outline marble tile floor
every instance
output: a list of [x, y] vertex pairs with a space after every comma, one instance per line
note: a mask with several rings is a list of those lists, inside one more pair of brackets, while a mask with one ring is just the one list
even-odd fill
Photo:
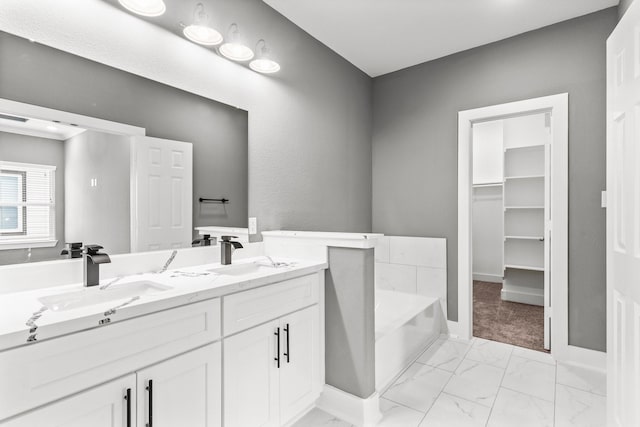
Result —
[[[551, 427], [601, 427], [605, 425], [606, 396], [606, 377], [604, 373], [555, 362], [549, 354], [479, 338], [464, 342], [442, 337], [431, 346], [381, 395], [380, 404], [383, 417], [378, 427]], [[316, 408], [296, 423], [293, 427], [351, 427], [350, 424]]]

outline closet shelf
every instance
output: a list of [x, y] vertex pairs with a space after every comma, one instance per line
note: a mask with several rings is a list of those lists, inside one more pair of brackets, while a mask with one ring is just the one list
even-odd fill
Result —
[[489, 183], [477, 184], [473, 184], [472, 188], [477, 188], [494, 187], [499, 187], [503, 186], [503, 183], [501, 182], [499, 183]]
[[533, 266], [525, 265], [509, 264], [505, 264], [504, 267], [506, 269], [515, 269], [524, 270], [537, 271], [544, 272], [544, 267]]
[[542, 148], [546, 147], [545, 146], [545, 144], [534, 144], [536, 145], [531, 145], [512, 147], [505, 147], [504, 150], [505, 152], [519, 150], [534, 150]]
[[544, 209], [544, 206], [541, 206], [537, 205], [535, 206], [504, 206], [505, 211], [508, 210], [515, 210], [534, 209]]
[[505, 177], [505, 181], [512, 180], [516, 180], [535, 179], [542, 179], [546, 176], [542, 175], [525, 175], [521, 176], [511, 176]]
[[534, 240], [543, 241], [543, 236], [526, 236], [510, 235], [506, 235], [508, 236], [504, 236], [505, 240], [509, 239], [518, 240]]

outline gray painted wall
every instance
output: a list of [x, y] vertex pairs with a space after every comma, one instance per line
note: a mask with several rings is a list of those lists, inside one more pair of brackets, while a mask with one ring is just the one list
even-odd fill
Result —
[[[209, 135], [209, 139], [193, 142], [193, 226], [207, 226], [248, 227], [248, 112], [238, 109], [231, 109], [226, 105], [210, 102], [220, 106], [214, 114], [208, 112], [198, 117], [198, 111], [187, 111], [199, 131]], [[199, 197], [208, 198], [226, 198], [231, 201], [227, 204], [213, 204], [199, 203]], [[199, 233], [194, 231], [194, 237]]]
[[56, 205], [56, 237], [59, 243], [53, 248], [33, 248], [29, 259], [27, 249], [7, 250], [0, 251], [0, 265], [37, 261], [60, 258], [60, 253], [64, 246], [65, 225], [64, 221], [65, 209], [65, 193], [64, 188], [65, 182], [64, 178], [65, 172], [64, 143], [61, 141], [24, 135], [0, 132], [0, 160], [27, 163], [52, 165], [57, 166], [55, 179]]
[[444, 237], [448, 238], [448, 311], [450, 320], [457, 320], [457, 111], [565, 92], [569, 93], [570, 134], [569, 149], [569, 339], [571, 344], [598, 350], [605, 350], [605, 210], [600, 207], [600, 191], [605, 188], [605, 40], [617, 22], [617, 8], [606, 10], [420, 65], [374, 79], [373, 184], [373, 231], [394, 235]]
[[374, 314], [375, 310], [374, 267], [374, 249], [328, 247], [329, 268], [325, 274], [325, 349], [326, 383], [361, 398], [369, 398], [375, 391], [375, 324]]
[[[237, 98], [249, 105], [249, 216], [257, 216], [259, 231], [279, 228], [338, 231], [371, 231], [371, 79], [346, 61], [259, 0], [220, 1], [228, 19], [239, 19], [244, 28], [267, 35], [283, 66], [282, 71], [274, 76], [247, 81], [250, 87], [239, 87]], [[163, 103], [154, 95], [146, 108], [137, 108], [148, 96], [141, 81], [127, 82], [110, 68], [41, 46], [19, 41], [5, 35], [0, 38], [0, 97], [13, 99], [146, 127], [152, 136], [191, 140], [183, 125], [171, 115], [189, 116], [194, 110], [182, 111]], [[228, 81], [228, 87], [236, 87], [243, 82], [240, 72], [238, 81]], [[212, 81], [221, 78], [212, 72]], [[172, 98], [182, 96], [174, 90]], [[173, 114], [160, 114], [164, 110]]]
[[624, 14], [629, 7], [633, 2], [635, 0], [620, 0], [618, 8], [618, 16], [619, 20]]
[[[65, 141], [65, 191], [66, 195], [65, 210], [65, 242], [81, 242], [85, 244], [99, 244], [105, 248], [105, 252], [111, 255], [130, 252], [130, 137], [93, 131], [87, 131]], [[92, 178], [97, 180], [96, 186], [91, 185]]]

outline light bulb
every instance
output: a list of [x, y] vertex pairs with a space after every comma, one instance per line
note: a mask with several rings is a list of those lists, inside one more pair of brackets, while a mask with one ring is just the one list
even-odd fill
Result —
[[207, 26], [199, 25], [192, 24], [184, 28], [183, 32], [185, 36], [190, 40], [196, 43], [208, 46], [215, 46], [219, 44], [223, 41], [223, 37], [219, 32], [212, 28]]
[[194, 11], [193, 23], [185, 27], [183, 31], [184, 35], [190, 40], [196, 43], [208, 46], [215, 46], [219, 44], [223, 41], [222, 35], [216, 30], [209, 26], [209, 16], [206, 12], [203, 3], [198, 3], [195, 8]]
[[252, 50], [248, 47], [244, 45], [237, 43], [226, 43], [221, 46], [220, 51], [223, 55], [229, 59], [236, 61], [247, 61], [253, 58], [254, 54]]
[[123, 7], [132, 12], [139, 15], [149, 17], [155, 17], [164, 14], [166, 10], [166, 6], [163, 0], [118, 0]]
[[251, 60], [254, 56], [254, 52], [248, 47], [241, 42], [240, 33], [237, 24], [233, 23], [230, 27], [229, 32], [228, 42], [224, 43], [219, 49], [221, 54], [227, 58], [236, 61], [246, 61]]
[[271, 57], [271, 53], [267, 46], [265, 41], [262, 39], [257, 42], [256, 46], [257, 56], [254, 60], [250, 62], [249, 66], [254, 71], [266, 74], [277, 73], [280, 69], [280, 65], [275, 61]]

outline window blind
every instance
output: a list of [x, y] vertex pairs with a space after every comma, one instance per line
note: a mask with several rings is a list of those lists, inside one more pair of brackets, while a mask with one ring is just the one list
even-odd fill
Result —
[[30, 242], [40, 242], [55, 239], [55, 166], [4, 162], [0, 162], [0, 244], [24, 242], [24, 247], [28, 247]]

